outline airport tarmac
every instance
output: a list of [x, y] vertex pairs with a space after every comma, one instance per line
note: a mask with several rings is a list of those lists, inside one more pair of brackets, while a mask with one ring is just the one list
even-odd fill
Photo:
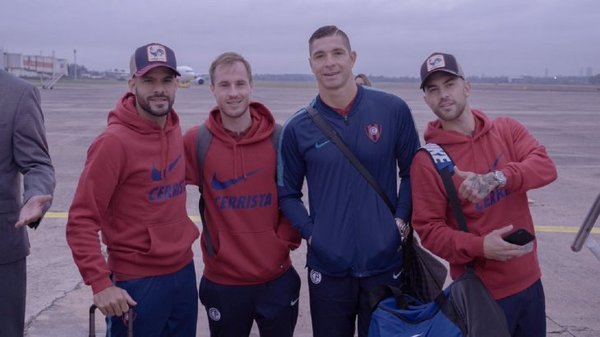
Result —
[[[585, 248], [577, 254], [569, 250], [575, 234], [600, 190], [600, 87], [547, 87], [516, 85], [484, 85], [474, 84], [471, 99], [472, 106], [483, 110], [491, 116], [507, 115], [521, 120], [546, 148], [558, 167], [559, 179], [550, 185], [530, 192], [531, 208], [536, 225], [540, 263], [542, 267], [547, 306], [548, 337], [600, 337], [600, 262]], [[53, 205], [39, 229], [30, 233], [32, 252], [28, 259], [28, 292], [26, 318], [26, 337], [61, 336], [86, 336], [88, 329], [88, 309], [93, 300], [90, 288], [84, 285], [71, 257], [64, 235], [67, 212], [84, 162], [88, 145], [105, 126], [107, 113], [126, 90], [126, 82], [102, 83], [84, 83], [60, 82], [51, 90], [42, 90], [42, 105], [45, 115], [48, 140], [58, 182]], [[253, 98], [269, 106], [279, 122], [283, 122], [300, 107], [308, 103], [317, 92], [314, 83], [257, 82]], [[203, 121], [215, 102], [207, 86], [194, 86], [177, 92], [175, 108], [180, 116], [183, 131]], [[423, 133], [427, 121], [433, 119], [433, 115], [424, 103], [417, 84], [374, 83], [376, 87], [396, 94], [404, 98], [412, 109], [419, 133]], [[291, 255], [303, 281], [300, 302], [300, 315], [295, 335], [300, 337], [311, 336], [311, 331], [303, 245]], [[188, 213], [199, 224], [197, 206], [198, 192], [189, 188]], [[198, 337], [209, 336], [204, 308], [199, 306]], [[202, 262], [197, 243], [195, 261], [198, 274], [202, 272]], [[96, 317], [99, 336], [104, 329], [101, 315]], [[598, 237], [600, 227], [592, 234]], [[251, 336], [259, 336], [254, 329]]]

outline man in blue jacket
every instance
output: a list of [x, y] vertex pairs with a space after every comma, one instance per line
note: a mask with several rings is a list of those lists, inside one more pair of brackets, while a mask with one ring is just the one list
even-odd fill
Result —
[[[413, 157], [420, 145], [411, 112], [406, 103], [397, 96], [356, 84], [352, 72], [356, 57], [346, 34], [335, 26], [325, 26], [316, 30], [309, 40], [310, 65], [318, 84], [319, 94], [310, 104], [324, 117], [384, 189], [387, 196], [397, 206], [394, 214], [334, 143], [329, 140], [310, 118], [305, 107], [301, 109], [286, 122], [279, 145], [278, 180], [280, 206], [292, 224], [308, 242], [308, 264], [310, 303], [314, 337], [353, 337], [357, 319], [359, 336], [367, 336], [371, 314], [368, 304], [368, 292], [374, 287], [382, 284], [399, 285], [402, 268], [401, 231], [410, 217], [411, 199], [409, 168]], [[302, 202], [302, 187], [305, 176], [308, 184], [310, 213]], [[402, 181], [398, 190], [398, 175]]]

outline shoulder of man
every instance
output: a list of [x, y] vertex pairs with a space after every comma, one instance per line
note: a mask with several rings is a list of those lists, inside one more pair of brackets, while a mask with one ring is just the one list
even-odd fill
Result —
[[0, 85], [3, 91], [8, 90], [21, 92], [25, 90], [36, 90], [36, 86], [24, 80], [5, 71], [0, 69]]

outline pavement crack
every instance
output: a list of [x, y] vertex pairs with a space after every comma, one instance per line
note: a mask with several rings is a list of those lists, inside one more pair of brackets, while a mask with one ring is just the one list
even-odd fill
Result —
[[50, 302], [50, 304], [39, 311], [34, 315], [30, 316], [30, 317], [25, 323], [25, 337], [27, 337], [30, 326], [42, 315], [46, 312], [51, 309], [61, 300], [67, 297], [69, 294], [82, 288], [84, 285], [83, 281], [80, 281], [71, 289], [63, 292], [61, 296], [57, 297]]
[[560, 329], [557, 331], [547, 331], [547, 335], [551, 335], [549, 336], [555, 335], [560, 336], [564, 333], [568, 334], [570, 336], [576, 337], [576, 335], [572, 334], [567, 327], [564, 326], [560, 324], [549, 316], [546, 316], [546, 318], [555, 324]]

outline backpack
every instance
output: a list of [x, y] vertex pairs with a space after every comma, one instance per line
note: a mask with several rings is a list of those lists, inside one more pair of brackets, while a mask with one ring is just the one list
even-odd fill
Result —
[[[207, 128], [206, 123], [202, 123], [198, 128], [197, 143], [197, 166], [199, 173], [200, 180], [202, 181], [203, 170], [205, 161], [205, 157], [213, 137], [212, 133]], [[198, 207], [202, 222], [205, 243], [209, 256], [213, 257], [215, 254], [210, 234], [207, 227], [204, 212], [205, 214], [205, 203], [202, 192], [203, 188], [201, 182], [198, 187], [200, 194]], [[275, 123], [271, 138], [271, 142], [276, 153], [277, 152], [278, 142], [282, 129], [280, 124]]]

